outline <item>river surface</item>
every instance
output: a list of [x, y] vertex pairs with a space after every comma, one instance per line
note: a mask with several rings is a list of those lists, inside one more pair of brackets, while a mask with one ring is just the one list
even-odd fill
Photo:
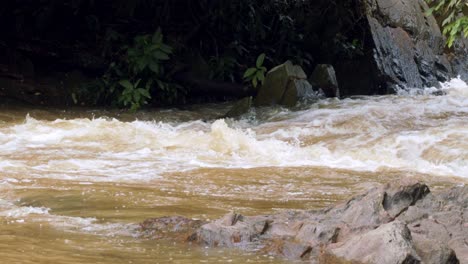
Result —
[[411, 177], [428, 183], [435, 192], [447, 186], [468, 183], [468, 86], [455, 78], [441, 88], [447, 95], [439, 96], [430, 95], [434, 89], [418, 90], [400, 90], [399, 95], [320, 100], [293, 110], [270, 108], [253, 110], [239, 121], [216, 119], [228, 110], [229, 104], [196, 106], [181, 110], [145, 111], [133, 114], [123, 112], [82, 109], [59, 110], [4, 107], [0, 109], [0, 263], [286, 263], [270, 256], [218, 248], [212, 249], [149, 239], [141, 234], [137, 224], [147, 218], [174, 215], [203, 219], [215, 219], [230, 211], [237, 211], [247, 215], [271, 213], [287, 209], [314, 209], [329, 206], [375, 186]]

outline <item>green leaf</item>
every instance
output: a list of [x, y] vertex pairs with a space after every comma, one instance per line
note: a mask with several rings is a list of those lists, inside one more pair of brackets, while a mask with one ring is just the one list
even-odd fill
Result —
[[134, 102], [140, 102], [141, 96], [142, 95], [138, 92], [134, 92], [133, 95]]
[[159, 74], [160, 69], [160, 65], [159, 64], [155, 62], [151, 62], [149, 65], [150, 70], [157, 74]]
[[170, 58], [166, 53], [160, 50], [153, 52], [153, 57], [159, 60], [169, 60]]
[[265, 56], [266, 56], [265, 53], [263, 53], [259, 55], [256, 62], [256, 67], [258, 68], [262, 67], [262, 66], [264, 62]]
[[256, 68], [249, 68], [249, 70], [248, 68], [244, 74], [243, 78], [246, 78], [251, 76], [255, 74], [257, 70]]
[[252, 79], [252, 83], [255, 89], [258, 85], [258, 81], [256, 77], [255, 77]]
[[142, 96], [146, 98], [151, 99], [151, 96], [149, 92], [147, 92], [149, 91], [141, 88], [139, 89], [138, 90], [138, 91]]
[[138, 79], [134, 85], [134, 87], [133, 85], [134, 89], [138, 87], [140, 82], [141, 82], [141, 79]]
[[125, 88], [130, 90], [133, 89], [134, 89], [134, 87], [132, 83], [128, 80], [124, 79], [126, 80], [123, 80], [119, 81], [119, 84]]
[[165, 89], [165, 85], [162, 81], [158, 80], [156, 80], [157, 83], [159, 88], [163, 90]]
[[122, 91], [122, 96], [126, 96], [132, 93], [133, 92], [133, 88], [125, 88], [123, 92]]
[[425, 15], [428, 16], [432, 15], [435, 9], [435, 7], [433, 7], [429, 8], [426, 12]]
[[159, 27], [158, 29], [153, 36], [152, 41], [154, 43], [162, 43], [163, 37], [162, 32], [161, 34], [161, 30]]
[[261, 71], [257, 71], [256, 76], [257, 79], [263, 83], [264, 79], [265, 81], [265, 76], [263, 72]]
[[171, 54], [173, 50], [171, 46], [165, 44], [161, 44], [160, 49], [167, 54]]

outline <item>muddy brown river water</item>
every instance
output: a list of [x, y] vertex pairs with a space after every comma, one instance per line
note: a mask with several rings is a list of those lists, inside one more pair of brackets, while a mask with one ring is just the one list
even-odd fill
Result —
[[247, 215], [270, 213], [287, 209], [313, 209], [326, 207], [377, 185], [412, 177], [428, 183], [434, 191], [447, 186], [468, 183], [468, 85], [456, 79], [441, 88], [448, 94], [443, 96], [430, 96], [431, 88], [422, 92], [409, 89], [392, 96], [362, 97], [339, 100], [332, 99], [322, 100], [291, 110], [271, 108], [253, 110], [239, 121], [216, 119], [230, 105], [214, 105], [196, 106], [182, 110], [143, 111], [133, 115], [125, 112], [84, 109], [54, 110], [19, 107], [1, 107], [0, 112], [0, 263], [287, 263], [269, 256], [219, 248], [210, 249], [199, 246], [147, 239], [140, 234], [137, 224], [148, 218], [171, 215], [179, 215], [202, 219], [215, 219], [230, 211], [237, 211]]

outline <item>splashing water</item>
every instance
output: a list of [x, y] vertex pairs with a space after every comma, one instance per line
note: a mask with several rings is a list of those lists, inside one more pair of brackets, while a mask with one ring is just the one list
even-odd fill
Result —
[[[244, 119], [237, 121], [220, 119], [207, 122], [199, 120], [204, 116], [214, 116], [226, 110], [224, 106], [201, 107], [195, 111], [176, 110], [144, 113], [138, 120], [128, 121], [111, 112], [69, 112], [22, 110], [4, 111], [0, 117], [0, 220], [0, 234], [12, 234], [8, 237], [0, 237], [0, 243], [12, 238], [19, 239], [24, 243], [0, 247], [0, 258], [9, 260], [16, 258], [15, 249], [41, 244], [37, 250], [23, 256], [24, 264], [36, 257], [40, 250], [48, 250], [66, 263], [79, 263], [85, 260], [109, 263], [114, 259], [97, 258], [103, 251], [140, 264], [157, 255], [162, 263], [174, 258], [187, 263], [196, 259], [216, 262], [228, 254], [234, 261], [275, 262], [268, 257], [240, 256], [236, 253], [212, 252], [164, 245], [159, 249], [149, 242], [139, 238], [136, 223], [149, 217], [180, 214], [191, 217], [208, 218], [217, 217], [231, 209], [240, 210], [247, 213], [265, 213], [286, 208], [302, 209], [326, 206], [376, 184], [397, 180], [409, 176], [427, 181], [435, 188], [455, 183], [464, 184], [468, 181], [468, 85], [459, 79], [455, 79], [436, 89], [402, 89], [395, 95], [321, 100], [295, 112], [279, 108], [256, 109]], [[28, 230], [38, 237], [25, 239], [20, 229]], [[63, 236], [68, 241], [55, 250], [58, 242]], [[81, 247], [81, 254], [72, 256], [68, 253]], [[135, 251], [146, 251], [133, 259]], [[84, 246], [81, 241], [88, 241], [91, 247]], [[43, 263], [51, 259], [41, 255]], [[435, 91], [443, 92], [441, 96], [434, 95]], [[122, 251], [122, 246], [133, 250]]]

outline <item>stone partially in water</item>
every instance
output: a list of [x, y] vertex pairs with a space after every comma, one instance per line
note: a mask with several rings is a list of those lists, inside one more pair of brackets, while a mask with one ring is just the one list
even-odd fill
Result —
[[248, 112], [250, 109], [252, 105], [252, 97], [246, 97], [236, 102], [232, 107], [224, 116], [224, 117], [231, 118], [237, 118], [242, 115]]
[[326, 97], [340, 97], [339, 87], [335, 71], [332, 65], [322, 64], [316, 65], [316, 67], [311, 76], [309, 80], [315, 89], [320, 89], [324, 93]]
[[427, 185], [411, 181], [393, 185], [388, 185], [373, 189], [346, 202], [324, 210], [312, 211], [285, 211], [274, 215], [254, 216], [247, 216], [231, 213], [220, 219], [200, 226], [189, 236], [192, 240], [208, 246], [236, 247], [251, 251], [257, 251], [262, 247], [262, 252], [296, 260], [307, 260], [314, 264], [319, 259], [324, 263], [411, 263], [448, 264], [467, 263], [468, 253], [466, 242], [468, 235], [468, 187], [457, 187], [436, 196], [431, 193]]
[[148, 219], [143, 222], [140, 225], [141, 230], [144, 237], [149, 237], [155, 239], [169, 239], [181, 241], [187, 241], [191, 240], [192, 236], [197, 229], [206, 224], [206, 221], [199, 220], [187, 218], [180, 216], [173, 216], [169, 217], [163, 217]]
[[301, 99], [313, 93], [311, 85], [308, 83], [306, 75], [301, 67], [297, 65], [293, 65], [291, 61], [286, 61], [285, 63], [277, 66], [269, 71], [266, 76], [264, 84], [261, 86], [254, 103], [257, 106], [266, 106], [278, 104], [289, 106], [294, 106]]

